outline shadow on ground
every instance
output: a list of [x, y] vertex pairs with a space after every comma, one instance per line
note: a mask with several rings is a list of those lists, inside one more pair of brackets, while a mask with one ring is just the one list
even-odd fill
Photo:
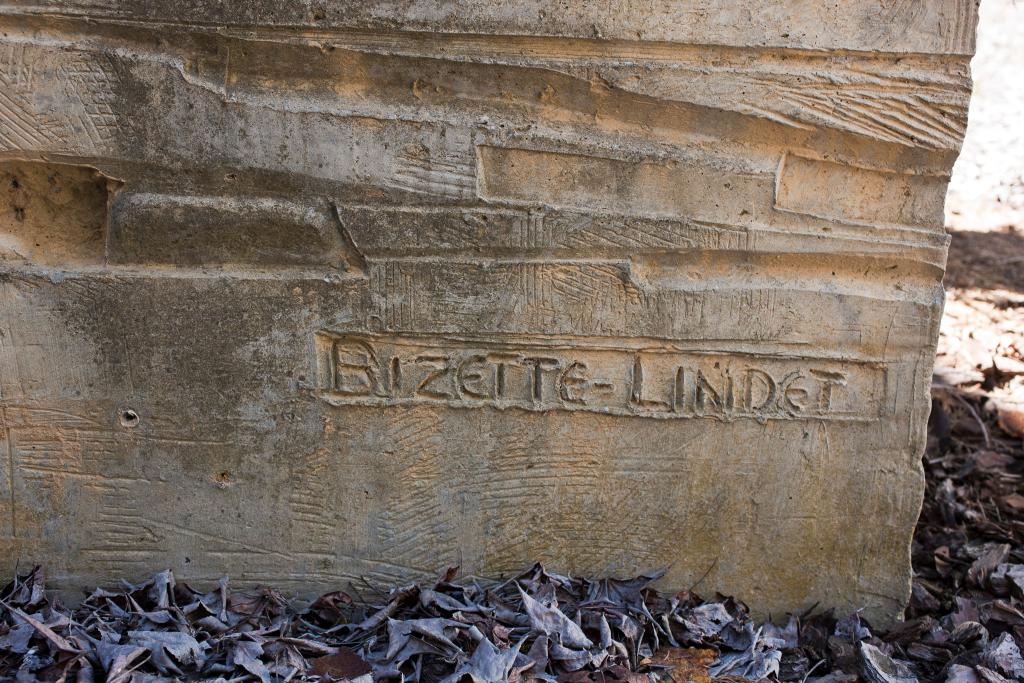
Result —
[[1024, 294], [1024, 234], [1011, 227], [998, 232], [962, 231], [950, 231], [952, 239], [944, 284], [948, 288], [998, 289]]

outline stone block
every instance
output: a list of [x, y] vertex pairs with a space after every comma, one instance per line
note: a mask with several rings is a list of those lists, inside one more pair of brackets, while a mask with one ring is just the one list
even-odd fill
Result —
[[307, 595], [362, 577], [379, 584], [429, 577], [448, 565], [492, 579], [539, 560], [563, 572], [622, 575], [668, 566], [661, 587], [736, 593], [763, 615], [820, 604], [895, 619], [909, 595], [909, 542], [924, 490], [921, 465], [947, 240], [942, 224], [943, 193], [964, 133], [976, 6], [972, 0], [843, 1], [693, 0], [596, 2], [176, 0], [1, 0], [0, 28], [0, 571], [42, 562], [63, 589], [172, 566], [186, 579], [268, 583]]

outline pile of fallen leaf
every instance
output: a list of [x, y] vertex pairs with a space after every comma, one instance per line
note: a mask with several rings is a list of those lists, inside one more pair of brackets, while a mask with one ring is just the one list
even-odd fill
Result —
[[[20, 681], [156, 681], [183, 680], [262, 681], [313, 680], [518, 681], [653, 681], [689, 666], [700, 676], [732, 676], [756, 680], [786, 671], [803, 678], [809, 659], [797, 649], [798, 621], [793, 619], [786, 628], [755, 627], [742, 604], [728, 599], [706, 603], [690, 593], [664, 597], [647, 587], [658, 575], [622, 580], [587, 581], [549, 573], [539, 565], [506, 583], [484, 587], [475, 582], [453, 583], [453, 570], [431, 586], [408, 585], [394, 589], [378, 603], [358, 600], [343, 591], [328, 593], [300, 611], [271, 589], [231, 591], [225, 578], [212, 592], [197, 592], [165, 570], [141, 585], [124, 584], [117, 590], [98, 589], [73, 610], [46, 596], [39, 568], [12, 581], [0, 595], [0, 676]], [[678, 650], [682, 646], [699, 646], [708, 650]], [[859, 629], [856, 619], [842, 629]], [[834, 628], [819, 621], [817, 628]]]

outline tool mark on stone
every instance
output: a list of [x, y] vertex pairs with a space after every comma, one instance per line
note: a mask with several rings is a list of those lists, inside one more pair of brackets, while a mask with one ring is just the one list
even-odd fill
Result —
[[[877, 38], [881, 44], [901, 38], [924, 19], [937, 12], [940, 17], [939, 26], [945, 28], [946, 32], [942, 47], [951, 51], [969, 51], [974, 39], [972, 28], [975, 23], [974, 18], [978, 4], [977, 0], [952, 0], [952, 8], [935, 9], [931, 0], [884, 0], [882, 4], [883, 10], [877, 25]], [[953, 30], [949, 31], [950, 25]]]
[[242, 550], [262, 555], [275, 557], [286, 562], [290, 562], [292, 558], [286, 551], [260, 546], [220, 534], [197, 530], [186, 525], [168, 521], [162, 521], [143, 516], [142, 521], [147, 525], [174, 533], [192, 537], [217, 544], [219, 546], [235, 546]]
[[457, 525], [450, 506], [433, 493], [432, 486], [452, 474], [445, 471], [444, 457], [445, 451], [442, 416], [430, 408], [404, 408], [395, 412], [394, 418], [389, 421], [382, 446], [386, 457], [381, 466], [394, 473], [394, 484], [388, 487], [394, 492], [388, 498], [378, 532], [381, 544], [388, 549], [385, 555], [403, 565], [427, 568], [442, 562], [454, 561], [457, 557], [459, 542], [452, 531]]
[[416, 154], [407, 152], [398, 156], [396, 160], [396, 169], [390, 184], [395, 188], [423, 194], [447, 196], [458, 198], [470, 198], [475, 196], [476, 186], [475, 160], [470, 156], [461, 158], [450, 155], [434, 156], [427, 151], [423, 152], [417, 150]]
[[118, 120], [113, 107], [115, 101], [113, 89], [116, 78], [113, 74], [113, 68], [106, 55], [102, 54], [68, 61], [59, 68], [58, 75], [63, 81], [66, 94], [69, 100], [77, 104], [71, 111], [72, 121], [77, 121], [80, 129], [86, 132], [93, 154], [110, 153], [116, 143], [119, 130]]
[[955, 149], [964, 136], [963, 111], [966, 103], [962, 98], [952, 99], [946, 91], [936, 92], [925, 83], [914, 84], [908, 80], [900, 83], [869, 80], [863, 83], [848, 83], [838, 84], [824, 75], [817, 76], [821, 87], [802, 79], [792, 83], [773, 77], [751, 75], [748, 82], [759, 89], [771, 87], [783, 103], [801, 113], [804, 119], [887, 141], [909, 146], [925, 145], [942, 149]]
[[331, 552], [336, 542], [337, 522], [331, 502], [330, 475], [332, 471], [331, 452], [327, 447], [318, 447], [297, 457], [291, 466], [291, 478], [288, 498], [289, 512], [290, 547], [296, 552], [304, 551], [326, 553]]
[[86, 483], [85, 487], [98, 497], [98, 514], [91, 522], [90, 542], [83, 548], [83, 552], [96, 554], [97, 563], [109, 570], [120, 571], [137, 571], [137, 567], [145, 566], [152, 561], [152, 557], [163, 540], [151, 527], [140, 508], [140, 498], [133, 482], [94, 477]]
[[[114, 108], [114, 88], [118, 80], [112, 61], [108, 54], [98, 51], [66, 51], [55, 54], [53, 50], [41, 45], [7, 45], [7, 61], [0, 61], [0, 134], [6, 126], [10, 148], [39, 152], [52, 152], [74, 150], [93, 155], [111, 153], [120, 129]], [[48, 92], [49, 98], [39, 99], [37, 84], [49, 80], [60, 87]], [[20, 144], [10, 144], [15, 140], [20, 140]], [[44, 102], [48, 108], [40, 109]]]
[[0, 417], [3, 421], [3, 425], [7, 459], [10, 514], [10, 538], [17, 538], [18, 534], [16, 506], [16, 495], [15, 478], [16, 470], [14, 436], [9, 419], [7, 406], [3, 404], [0, 408]]
[[[7, 45], [6, 50], [6, 60], [0, 60], [0, 142], [5, 136], [9, 149], [22, 149], [26, 146], [30, 149], [46, 149], [49, 144], [58, 141], [60, 137], [56, 122], [34, 110], [30, 103], [31, 94], [35, 86], [36, 63], [32, 58], [33, 50], [23, 45]], [[5, 128], [7, 135], [2, 135]]]
[[331, 202], [332, 215], [336, 224], [340, 239], [343, 246], [345, 261], [348, 269], [353, 270], [363, 277], [369, 277], [369, 270], [367, 264], [366, 257], [359, 248], [345, 224], [340, 213], [336, 203]]

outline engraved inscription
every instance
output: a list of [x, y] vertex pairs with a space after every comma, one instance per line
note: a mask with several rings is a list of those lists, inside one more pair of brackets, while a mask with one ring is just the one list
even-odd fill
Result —
[[742, 353], [709, 353], [645, 346], [626, 340], [579, 345], [566, 340], [522, 343], [348, 334], [319, 333], [317, 341], [321, 397], [334, 405], [386, 405], [441, 404], [457, 407], [517, 408], [534, 411], [568, 410], [658, 418], [840, 419], [868, 420], [877, 418], [885, 400], [885, 367], [875, 363], [785, 357]]

